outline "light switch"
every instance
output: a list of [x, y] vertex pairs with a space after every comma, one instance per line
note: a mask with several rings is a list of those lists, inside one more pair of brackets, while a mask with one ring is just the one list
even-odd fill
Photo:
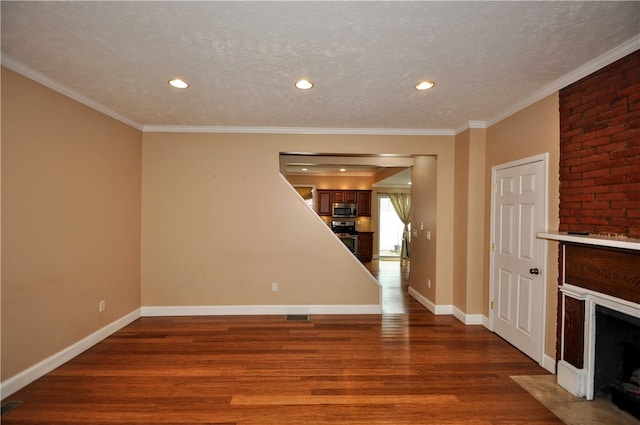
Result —
[[422, 222], [420, 222], [420, 229], [421, 231], [424, 230], [424, 223]]
[[431, 232], [429, 231], [427, 231], [426, 234], [427, 239], [430, 240], [431, 240]]

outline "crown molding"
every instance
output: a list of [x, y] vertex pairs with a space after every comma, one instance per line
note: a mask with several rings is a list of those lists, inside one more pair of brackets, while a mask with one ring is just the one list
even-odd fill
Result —
[[469, 129], [486, 129], [487, 127], [486, 122], [484, 121], [470, 120], [464, 125], [455, 129], [454, 131], [455, 135], [457, 135]]
[[55, 91], [91, 108], [123, 123], [139, 130], [143, 130], [143, 126], [114, 111], [107, 107], [83, 95], [67, 87], [39, 72], [27, 66], [7, 55], [3, 53], [0, 59], [0, 63], [7, 68], [39, 83]]
[[472, 120], [468, 122], [468, 128], [473, 129], [485, 129], [487, 128], [486, 123], [485, 121], [474, 121]]
[[538, 101], [599, 70], [637, 50], [640, 49], [640, 35], [638, 35], [591, 61], [574, 70], [544, 87], [529, 97], [522, 100], [486, 122], [487, 128], [529, 106]]
[[236, 133], [266, 134], [287, 134], [332, 135], [388, 135], [411, 136], [451, 136], [455, 135], [454, 131], [449, 129], [405, 129], [383, 128], [322, 128], [300, 127], [275, 127], [239, 126], [235, 127], [227, 126], [144, 126], [143, 131], [147, 133], [155, 133], [159, 132], [172, 133]]

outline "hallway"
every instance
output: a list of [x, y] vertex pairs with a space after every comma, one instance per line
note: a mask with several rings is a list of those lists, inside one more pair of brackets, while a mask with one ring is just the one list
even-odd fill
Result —
[[393, 314], [405, 314], [414, 308], [424, 309], [424, 307], [417, 303], [413, 298], [408, 295], [409, 279], [409, 267], [400, 267], [400, 260], [383, 260], [375, 259], [368, 263], [364, 263], [365, 267], [369, 270], [382, 286], [383, 302], [382, 310], [384, 315]]

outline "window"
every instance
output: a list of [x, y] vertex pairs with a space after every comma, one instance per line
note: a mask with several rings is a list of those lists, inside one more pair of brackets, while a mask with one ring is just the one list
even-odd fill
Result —
[[388, 196], [380, 195], [379, 198], [379, 257], [399, 257], [401, 252], [401, 248], [404, 226], [395, 211]]

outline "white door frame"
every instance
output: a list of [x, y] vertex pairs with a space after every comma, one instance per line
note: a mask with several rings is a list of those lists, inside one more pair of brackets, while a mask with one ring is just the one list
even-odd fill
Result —
[[[496, 174], [500, 170], [536, 162], [542, 161], [545, 175], [543, 215], [544, 213], [544, 229], [538, 229], [537, 232], [543, 232], [548, 230], [549, 221], [548, 216], [549, 174], [549, 152], [520, 159], [506, 163], [497, 165], [492, 167], [491, 192], [490, 233], [490, 272], [489, 311], [489, 330], [494, 331], [494, 310], [491, 306], [495, 285], [494, 279], [495, 255], [494, 249], [495, 243], [496, 217], [495, 213], [496, 193], [497, 184], [496, 179]], [[547, 257], [548, 245], [545, 241], [543, 245], [541, 280], [543, 282], [542, 309], [542, 323], [539, 359], [534, 359], [542, 366], [544, 366], [545, 349], [547, 316]]]

